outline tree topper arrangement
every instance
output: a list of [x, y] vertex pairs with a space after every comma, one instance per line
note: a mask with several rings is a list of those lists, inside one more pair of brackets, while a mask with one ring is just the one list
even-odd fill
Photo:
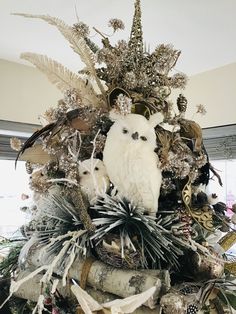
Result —
[[[181, 73], [172, 74], [181, 52], [169, 45], [159, 44], [152, 53], [144, 49], [141, 19], [140, 0], [136, 0], [132, 27], [129, 41], [120, 40], [113, 46], [102, 32], [94, 28], [101, 36], [103, 45], [101, 49], [89, 38], [89, 27], [81, 21], [70, 27], [59, 19], [46, 15], [16, 14], [24, 17], [41, 19], [56, 27], [86, 66], [77, 73], [73, 73], [62, 65], [46, 56], [25, 52], [20, 57], [32, 63], [48, 77], [64, 94], [56, 108], [49, 108], [42, 117], [42, 128], [38, 130], [23, 144], [17, 139], [12, 139], [12, 147], [18, 150], [17, 160], [25, 160], [31, 187], [34, 192], [34, 205], [31, 209], [32, 220], [22, 228], [22, 248], [18, 249], [14, 259], [6, 259], [8, 264], [15, 265], [7, 302], [14, 295], [26, 300], [24, 306], [29, 308], [33, 305], [33, 313], [178, 313], [225, 313], [236, 308], [235, 262], [230, 261], [225, 253], [236, 241], [236, 237], [226, 213], [226, 205], [218, 200], [217, 195], [207, 195], [205, 188], [209, 181], [211, 172], [221, 184], [220, 177], [211, 165], [203, 143], [201, 127], [194, 121], [186, 119], [187, 100], [181, 93], [176, 102], [178, 113], [169, 99], [172, 89], [184, 89], [188, 78]], [[123, 21], [112, 18], [108, 23], [114, 32], [124, 28]], [[221, 231], [226, 233], [219, 243], [211, 238]], [[204, 106], [198, 105], [198, 112], [205, 114]]]

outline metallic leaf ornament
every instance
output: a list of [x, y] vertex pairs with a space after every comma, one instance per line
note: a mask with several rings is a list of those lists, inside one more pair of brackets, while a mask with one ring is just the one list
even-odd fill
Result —
[[235, 243], [236, 245], [236, 232], [234, 231], [232, 231], [228, 233], [223, 237], [221, 239], [219, 242], [220, 245], [224, 250], [225, 251], [229, 250]]
[[[225, 252], [229, 250], [231, 248], [236, 244], [236, 232], [234, 231], [230, 231], [221, 238], [219, 242], [220, 246], [222, 247]], [[236, 276], [236, 261], [230, 261], [225, 263], [225, 269], [227, 270], [235, 276]]]

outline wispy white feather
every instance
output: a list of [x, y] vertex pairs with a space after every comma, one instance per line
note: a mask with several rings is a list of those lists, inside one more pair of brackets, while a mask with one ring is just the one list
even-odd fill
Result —
[[30, 62], [36, 66], [39, 70], [46, 74], [49, 80], [54, 84], [63, 92], [68, 89], [73, 88], [77, 90], [79, 96], [81, 97], [83, 104], [96, 106], [100, 101], [95, 92], [90, 82], [82, 78], [65, 67], [59, 63], [51, 59], [44, 55], [26, 52], [26, 53], [21, 54], [21, 58], [26, 60]]
[[94, 77], [97, 84], [103, 96], [105, 97], [105, 91], [103, 86], [101, 82], [97, 76], [95, 68], [95, 56], [94, 54], [86, 43], [83, 37], [78, 33], [74, 31], [72, 27], [66, 24], [65, 22], [58, 18], [52, 17], [48, 15], [36, 15], [20, 13], [14, 13], [14, 15], [17, 15], [29, 18], [36, 18], [41, 19], [54, 26], [59, 30], [64, 37], [68, 40], [71, 45], [72, 49], [80, 56], [81, 60], [81, 61], [85, 63], [86, 67], [89, 71]]

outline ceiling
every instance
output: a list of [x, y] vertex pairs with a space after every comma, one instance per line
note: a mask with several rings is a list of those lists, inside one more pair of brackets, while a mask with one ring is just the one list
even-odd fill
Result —
[[[161, 43], [172, 43], [176, 49], [180, 49], [182, 53], [175, 69], [190, 75], [202, 72], [236, 62], [236, 42], [235, 38], [236, 24], [236, 0], [141, 0], [144, 40], [147, 46], [150, 45], [151, 50]], [[88, 24], [91, 28], [91, 39], [100, 44], [102, 38], [92, 29], [93, 25], [102, 32], [111, 35], [111, 29], [107, 27], [107, 23], [110, 18], [121, 18], [126, 26], [125, 30], [119, 32], [111, 38], [111, 42], [121, 39], [128, 39], [133, 15], [133, 0], [19, 0], [0, 0], [0, 58], [22, 63], [19, 57], [20, 53], [28, 51], [44, 54], [60, 62], [69, 68], [75, 71], [82, 68], [79, 57], [73, 53], [68, 44], [55, 28], [42, 21], [15, 16], [10, 14], [11, 12], [41, 14], [48, 14], [62, 19], [69, 24], [77, 23], [76, 11], [80, 20]]]

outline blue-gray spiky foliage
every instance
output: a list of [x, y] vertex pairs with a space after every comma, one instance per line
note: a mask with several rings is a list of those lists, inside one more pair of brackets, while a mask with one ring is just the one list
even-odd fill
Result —
[[[124, 199], [114, 198], [108, 195], [106, 195], [104, 199], [100, 200], [93, 208], [100, 217], [92, 219], [97, 228], [91, 238], [97, 246], [108, 234], [115, 234], [120, 236], [121, 250], [124, 252], [127, 243], [135, 250], [140, 250], [142, 254], [142, 266], [145, 267], [153, 266], [151, 267], [159, 267], [162, 260], [172, 266], [178, 267], [178, 256], [183, 254], [183, 249], [187, 243], [183, 240], [179, 239], [173, 235], [170, 229], [166, 229], [171, 226], [171, 218], [161, 219], [162, 218], [157, 219], [151, 216], [145, 215], [142, 208], [136, 207]], [[138, 241], [133, 242], [133, 238], [138, 239]]]

